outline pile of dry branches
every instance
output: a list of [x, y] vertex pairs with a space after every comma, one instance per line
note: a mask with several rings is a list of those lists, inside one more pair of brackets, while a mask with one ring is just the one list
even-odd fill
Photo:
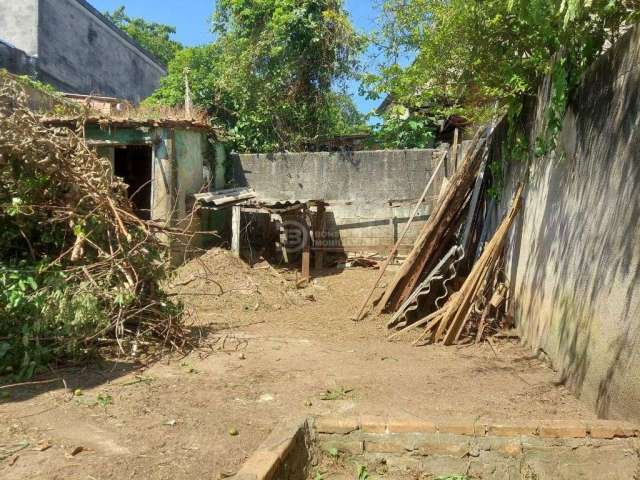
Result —
[[39, 363], [87, 348], [99, 342], [116, 341], [124, 353], [131, 344], [143, 344], [152, 338], [179, 348], [185, 336], [180, 323], [180, 308], [168, 301], [158, 286], [167, 271], [166, 248], [157, 238], [157, 230], [136, 217], [126, 193], [126, 186], [114, 175], [109, 161], [100, 158], [86, 146], [80, 132], [62, 128], [48, 128], [42, 125], [40, 116], [29, 109], [26, 94], [17, 83], [7, 78], [0, 78], [0, 257], [0, 350], [0, 376], [4, 363], [8, 372], [18, 368], [28, 373]]

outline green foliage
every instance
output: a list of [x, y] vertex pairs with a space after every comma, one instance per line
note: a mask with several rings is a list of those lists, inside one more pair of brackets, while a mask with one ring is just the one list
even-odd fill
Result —
[[30, 378], [34, 373], [36, 368], [46, 364], [56, 358], [78, 355], [84, 349], [81, 339], [108, 326], [109, 322], [99, 301], [87, 284], [72, 287], [67, 284], [65, 273], [57, 269], [47, 269], [45, 261], [35, 262], [21, 261], [17, 263], [11, 262], [0, 262], [0, 311], [3, 317], [0, 327], [0, 365], [4, 365], [4, 370], [0, 374], [10, 374], [18, 379]]
[[[593, 1], [584, 0], [384, 0], [383, 5], [382, 26], [376, 42], [385, 48], [387, 60], [380, 75], [368, 75], [364, 82], [372, 97], [390, 92], [396, 102], [414, 111], [429, 104], [433, 115], [445, 116], [453, 109], [461, 109], [471, 121], [481, 121], [480, 114], [487, 105], [496, 104], [501, 113], [521, 107], [523, 97], [536, 94], [542, 79], [551, 73], [553, 80], [552, 106], [547, 116], [548, 130], [540, 140], [539, 151], [547, 151], [553, 147], [566, 107], [569, 94], [584, 70], [608, 44], [618, 38], [626, 25], [639, 18], [639, 2], [618, 0]], [[415, 62], [403, 69], [397, 60], [404, 55], [415, 56]]]
[[[96, 156], [74, 132], [48, 129], [42, 126], [40, 117], [27, 108], [27, 97], [20, 83], [9, 77], [0, 77], [0, 376], [7, 375], [18, 380], [30, 377], [40, 368], [61, 360], [85, 358], [97, 350], [97, 341], [116, 341], [124, 354], [123, 344], [141, 337], [149, 341], [180, 331], [180, 306], [171, 303], [158, 285], [167, 273], [166, 248], [133, 213], [133, 207], [126, 195], [126, 186], [113, 175], [109, 162]], [[166, 329], [167, 325], [175, 325], [178, 330]]]
[[340, 453], [338, 448], [334, 447], [330, 447], [332, 448], [327, 449], [327, 454], [334, 459], [339, 457]]
[[100, 393], [96, 398], [96, 403], [103, 408], [105, 408], [113, 404], [113, 399], [111, 395], [104, 393]]
[[218, 39], [213, 44], [182, 50], [169, 65], [169, 74], [149, 102], [181, 107], [185, 97], [185, 77], [188, 81], [194, 103], [206, 110], [234, 136], [236, 150], [262, 152], [286, 149], [302, 149], [319, 138], [352, 131], [363, 119], [353, 117], [354, 109], [341, 94], [336, 93], [336, 87], [355, 74], [365, 41], [353, 28], [340, 0], [219, 0], [213, 19], [213, 27]]
[[432, 148], [435, 142], [435, 134], [437, 127], [433, 117], [418, 113], [408, 113], [404, 115], [393, 113], [386, 115], [383, 122], [375, 127], [373, 134], [373, 142], [378, 148], [391, 149]]
[[320, 399], [325, 401], [329, 401], [340, 400], [345, 399], [354, 389], [342, 386], [341, 386], [333, 389], [328, 389], [321, 395]]
[[367, 467], [364, 465], [358, 465], [357, 470], [357, 474], [356, 479], [359, 480], [367, 480], [370, 478], [369, 476]]
[[126, 33], [152, 54], [160, 61], [167, 65], [183, 47], [180, 43], [171, 38], [176, 32], [175, 28], [171, 26], [147, 21], [142, 18], [132, 18], [127, 15], [123, 5], [112, 12], [104, 12], [104, 14], [109, 20]]

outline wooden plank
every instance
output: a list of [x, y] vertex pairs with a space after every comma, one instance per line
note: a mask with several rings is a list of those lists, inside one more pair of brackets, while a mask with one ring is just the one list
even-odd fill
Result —
[[300, 287], [308, 285], [311, 279], [310, 267], [310, 263], [311, 235], [310, 237], [308, 218], [305, 218], [301, 225], [303, 229], [303, 244], [301, 272], [301, 279], [297, 282], [297, 286]]
[[315, 222], [313, 234], [317, 244], [314, 250], [315, 256], [315, 269], [322, 269], [324, 266], [324, 261], [325, 247], [323, 243], [324, 239], [325, 217], [326, 209], [324, 203], [319, 203], [317, 206]]
[[470, 205], [461, 244], [467, 254], [469, 253], [469, 244], [471, 231], [478, 208], [478, 204], [484, 181], [486, 165], [486, 160], [482, 162], [473, 191]]
[[483, 156], [486, 139], [481, 136], [483, 132], [479, 131], [476, 135], [473, 142], [474, 147], [470, 148], [461, 169], [455, 174], [443, 201], [437, 206], [436, 210], [425, 225], [413, 249], [391, 282], [378, 306], [379, 311], [387, 310], [396, 311], [413, 291], [419, 282], [423, 272], [430, 262], [435, 264], [437, 251], [456, 233], [451, 224], [457, 219], [471, 189]]
[[452, 155], [454, 167], [454, 173], [457, 172], [458, 168], [458, 158], [459, 136], [459, 130], [457, 127], [454, 131], [454, 139], [452, 149]]
[[242, 208], [239, 206], [232, 206], [232, 233], [231, 250], [234, 256], [240, 257], [240, 249], [241, 247], [240, 242], [241, 220], [241, 214]]
[[473, 300], [478, 293], [478, 289], [484, 282], [489, 272], [493, 270], [493, 267], [498, 260], [504, 247], [509, 231], [520, 209], [522, 200], [523, 185], [521, 184], [517, 189], [510, 212], [505, 218], [493, 237], [477, 263], [476, 263], [469, 276], [461, 288], [459, 293], [463, 298], [458, 309], [453, 312], [453, 319], [449, 315], [443, 319], [441, 326], [447, 324], [450, 318], [451, 325], [444, 338], [444, 345], [450, 345], [457, 341], [469, 317], [469, 313], [473, 304]]
[[302, 280], [308, 283], [311, 277], [310, 270], [310, 250], [309, 243], [308, 239], [305, 244], [302, 256]]

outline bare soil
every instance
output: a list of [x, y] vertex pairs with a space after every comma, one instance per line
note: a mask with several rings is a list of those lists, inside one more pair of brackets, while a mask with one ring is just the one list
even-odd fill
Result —
[[591, 419], [594, 415], [559, 384], [557, 375], [514, 340], [473, 347], [412, 347], [405, 341], [387, 342], [383, 318], [356, 323], [349, 320], [378, 274], [372, 269], [325, 270], [306, 290], [294, 290], [296, 272], [276, 270], [264, 263], [253, 269], [216, 250], [201, 260], [178, 271], [172, 287], [195, 313], [193, 322], [208, 346], [183, 358], [167, 357], [156, 363], [106, 362], [56, 373], [62, 380], [8, 390], [10, 397], [0, 401], [0, 479], [217, 479], [233, 474], [283, 418], [334, 413], [353, 414], [406, 413], [420, 417], [467, 416], [496, 418]]

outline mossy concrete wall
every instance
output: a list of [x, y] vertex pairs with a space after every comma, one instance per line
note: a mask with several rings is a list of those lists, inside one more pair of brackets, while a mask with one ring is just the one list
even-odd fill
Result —
[[[640, 420], [640, 28], [636, 27], [629, 32], [588, 70], [571, 101], [564, 123], [557, 152], [541, 158], [532, 158], [529, 165], [513, 163], [503, 197], [504, 203], [509, 202], [517, 181], [527, 180], [524, 207], [512, 234], [508, 255], [515, 316], [524, 340], [537, 352], [544, 351], [561, 374], [562, 380], [584, 401], [593, 407], [601, 417]], [[540, 133], [551, 89], [547, 83], [542, 89], [528, 126], [531, 145]]]

